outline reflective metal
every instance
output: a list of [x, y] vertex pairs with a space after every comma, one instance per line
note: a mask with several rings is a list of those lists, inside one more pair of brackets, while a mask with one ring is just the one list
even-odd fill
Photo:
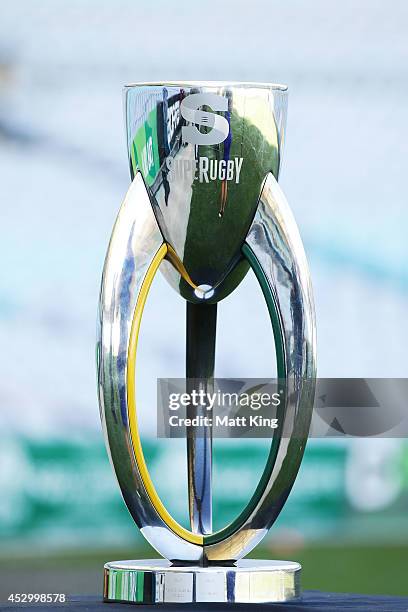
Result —
[[296, 600], [300, 595], [300, 567], [298, 563], [283, 561], [241, 560], [236, 566], [216, 566], [210, 567], [188, 566], [183, 567], [173, 566], [167, 561], [154, 559], [142, 561], [120, 561], [107, 563], [105, 567], [104, 588], [104, 599], [110, 602], [114, 601], [149, 604], [168, 603], [252, 603], [269, 603]]
[[134, 179], [117, 217], [106, 258], [103, 274], [99, 307], [99, 316], [97, 348], [97, 362], [98, 390], [101, 416], [108, 452], [126, 504], [134, 520], [147, 540], [164, 556], [171, 559], [177, 558], [198, 562], [202, 557], [202, 548], [185, 541], [168, 528], [159, 516], [146, 491], [136, 464], [131, 441], [127, 411], [127, 392], [126, 375], [130, 329], [134, 310], [143, 280], [153, 258], [163, 242], [141, 175], [139, 173]]
[[[196, 599], [198, 575], [222, 574], [228, 587], [228, 575], [250, 586], [259, 571], [243, 563], [236, 569], [232, 564], [254, 549], [279, 515], [294, 482], [302, 458], [310, 424], [316, 372], [316, 347], [313, 297], [306, 257], [293, 216], [277, 181], [281, 157], [286, 113], [286, 87], [277, 85], [224, 83], [151, 84], [128, 86], [125, 95], [128, 151], [133, 181], [116, 221], [105, 263], [100, 297], [98, 355], [98, 388], [102, 422], [111, 459], [126, 504], [146, 539], [168, 560], [201, 564], [230, 563], [228, 568], [170, 567], [166, 562], [147, 569], [141, 561], [107, 565], [108, 581], [104, 596], [114, 600], [118, 585], [134, 598], [148, 579], [137, 577], [154, 574], [162, 586], [154, 591], [157, 601], [170, 601], [159, 589], [186, 574], [193, 587], [190, 601], [208, 601]], [[188, 301], [187, 352], [187, 377], [201, 377], [208, 386], [214, 373], [214, 361], [217, 303], [235, 288], [251, 266], [259, 279], [271, 316], [279, 359], [278, 370], [285, 387], [285, 400], [280, 409], [280, 429], [273, 441], [270, 458], [252, 500], [231, 525], [211, 534], [211, 430], [203, 436], [194, 431], [188, 445], [188, 473], [191, 532], [177, 524], [161, 504], [135, 446], [129, 395], [129, 362], [134, 360], [131, 329], [136, 315], [140, 317], [148, 287], [162, 253], [168, 253], [160, 268], [173, 287]], [[269, 595], [251, 599], [242, 585], [243, 599], [227, 596], [227, 601], [276, 601], [293, 596], [300, 567], [291, 565], [291, 578], [277, 579], [274, 562], [270, 562]], [[210, 601], [226, 601], [224, 588]]]
[[251, 513], [232, 534], [224, 538], [219, 534], [220, 542], [205, 547], [206, 556], [209, 560], [236, 559], [245, 556], [259, 543], [278, 516], [292, 487], [298, 471], [307, 439], [313, 407], [316, 371], [316, 338], [313, 296], [307, 263], [302, 243], [292, 214], [283, 193], [274, 177], [270, 174], [267, 179], [261, 195], [256, 214], [246, 240], [262, 269], [268, 282], [279, 318], [283, 339], [284, 367], [286, 382], [286, 402], [281, 416], [282, 424], [281, 435], [273, 469], [269, 475], [266, 485]]
[[[217, 313], [217, 304], [210, 304], [206, 302], [199, 304], [187, 302], [186, 317], [186, 391], [190, 392], [194, 389], [208, 393], [212, 391], [213, 387], [215, 356]], [[187, 430], [187, 463], [189, 510], [191, 530], [195, 533], [212, 534], [212, 430], [210, 426], [197, 427], [189, 426]], [[186, 416], [193, 418], [198, 415], [205, 416], [211, 416], [208, 406], [204, 403], [197, 407], [188, 407]]]
[[[253, 219], [263, 183], [269, 171], [278, 178], [285, 128], [287, 87], [282, 85], [247, 83], [169, 83], [143, 83], [125, 88], [126, 129], [130, 168], [133, 177], [138, 168], [143, 175], [164, 238], [175, 250], [196, 285], [207, 288], [206, 299], [217, 303], [237, 286], [248, 270], [248, 265], [241, 257], [241, 247]], [[223, 119], [229, 128], [229, 135], [221, 142], [198, 144], [185, 140], [192, 137], [182, 131], [188, 128], [183, 104], [194, 96], [199, 96], [195, 103], [198, 107], [203, 101], [205, 109], [215, 108], [211, 96], [219, 96], [226, 106]], [[172, 285], [182, 296], [191, 301], [199, 301], [199, 297], [170, 264], [164, 264], [161, 270]], [[192, 128], [204, 138], [212, 135], [214, 131], [207, 127], [216, 113], [197, 110], [195, 120], [200, 128]], [[192, 114], [189, 107], [188, 118]]]
[[[163, 262], [161, 270], [175, 289], [191, 302], [206, 301], [216, 303], [234, 289], [249, 269], [248, 263], [241, 257], [241, 246], [253, 218], [264, 179], [270, 170], [278, 177], [286, 117], [286, 86], [260, 83], [168, 83], [142, 83], [125, 87], [125, 104], [127, 143], [132, 177], [138, 170], [142, 173], [163, 235], [182, 261], [187, 273], [202, 292], [195, 291], [170, 264]], [[187, 443], [190, 522], [194, 532], [211, 533], [211, 431], [196, 435], [190, 430]], [[184, 138], [183, 129], [197, 134], [188, 119], [202, 126], [200, 136], [208, 141], [200, 145]], [[208, 142], [214, 133], [214, 122], [224, 121], [229, 133], [221, 136], [221, 142]], [[204, 102], [209, 103], [202, 108], [225, 111], [224, 118], [211, 112], [193, 111]], [[187, 377], [198, 378], [202, 374], [192, 371], [188, 360]], [[190, 346], [189, 336], [194, 331], [187, 329], [187, 342]], [[219, 180], [223, 171], [225, 179]]]

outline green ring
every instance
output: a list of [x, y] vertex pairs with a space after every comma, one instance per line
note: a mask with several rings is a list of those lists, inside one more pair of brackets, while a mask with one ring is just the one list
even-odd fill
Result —
[[212, 545], [224, 540], [238, 531], [247, 520], [254, 510], [263, 494], [270, 479], [275, 463], [281, 437], [283, 420], [281, 412], [286, 404], [286, 363], [281, 323], [275, 297], [273, 291], [263, 270], [259, 261], [248, 244], [244, 243], [242, 247], [242, 253], [249, 263], [257, 278], [260, 285], [266, 302], [272, 325], [275, 343], [276, 356], [278, 379], [283, 382], [284, 390], [284, 400], [280, 404], [278, 412], [278, 427], [275, 431], [273, 436], [270, 450], [264, 470], [253, 495], [247, 505], [237, 518], [224, 528], [210, 535], [204, 535], [203, 540], [204, 546]]

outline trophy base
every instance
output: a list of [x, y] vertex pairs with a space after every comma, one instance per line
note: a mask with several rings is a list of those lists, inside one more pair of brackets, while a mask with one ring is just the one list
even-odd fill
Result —
[[301, 564], [294, 562], [243, 559], [231, 566], [213, 565], [205, 567], [190, 565], [180, 566], [171, 564], [168, 560], [153, 559], [136, 561], [118, 561], [106, 563], [104, 567], [104, 601], [141, 604], [182, 603], [197, 603], [201, 602], [220, 603], [269, 603], [290, 601], [301, 597], [300, 582]]

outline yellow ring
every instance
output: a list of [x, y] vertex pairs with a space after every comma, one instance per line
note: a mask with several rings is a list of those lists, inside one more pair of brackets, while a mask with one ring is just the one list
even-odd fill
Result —
[[173, 261], [175, 252], [164, 243], [158, 250], [151, 263], [142, 282], [133, 317], [130, 334], [126, 375], [127, 385], [127, 410], [132, 444], [136, 462], [145, 488], [152, 504], [164, 523], [175, 533], [183, 539], [194, 544], [203, 545], [203, 536], [189, 531], [179, 524], [169, 513], [162, 502], [151, 479], [144, 456], [139, 433], [136, 410], [135, 380], [136, 354], [140, 325], [143, 312], [148, 293], [154, 277], [161, 262], [167, 256]]

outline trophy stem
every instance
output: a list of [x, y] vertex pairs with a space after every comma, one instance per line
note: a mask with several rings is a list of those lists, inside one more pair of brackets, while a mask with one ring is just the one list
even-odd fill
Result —
[[[192, 426], [187, 428], [187, 458], [188, 480], [189, 510], [191, 528], [194, 533], [205, 534], [212, 533], [212, 428], [208, 426]], [[216, 326], [217, 316], [217, 304], [194, 304], [187, 301], [186, 332], [186, 366], [187, 392], [191, 392], [193, 387], [198, 391], [211, 392], [213, 384], [215, 357]], [[200, 401], [199, 406], [189, 406], [186, 416], [193, 418], [197, 416], [211, 416], [211, 412], [205, 402]]]

